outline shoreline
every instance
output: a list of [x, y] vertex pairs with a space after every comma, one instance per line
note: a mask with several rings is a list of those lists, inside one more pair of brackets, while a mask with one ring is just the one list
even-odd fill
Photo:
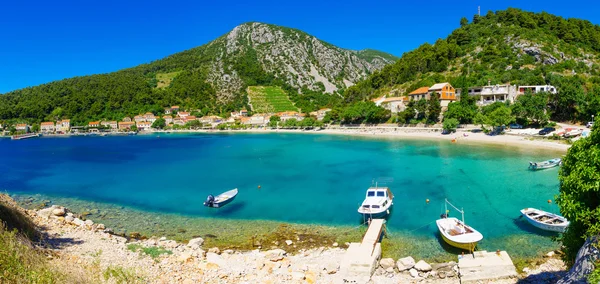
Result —
[[[148, 131], [136, 133], [143, 136], [166, 134], [233, 134], [237, 133], [254, 134], [282, 133], [297, 134], [320, 134], [350, 136], [368, 138], [403, 140], [417, 140], [440, 141], [454, 142], [458, 144], [464, 144], [478, 146], [490, 146], [513, 147], [526, 149], [549, 150], [555, 152], [566, 153], [571, 145], [563, 140], [551, 140], [536, 136], [518, 134], [509, 130], [506, 134], [494, 136], [487, 135], [482, 132], [475, 133], [470, 131], [472, 129], [459, 129], [455, 132], [450, 134], [442, 134], [441, 128], [382, 126], [374, 126], [372, 127], [346, 127], [326, 128], [318, 130], [286, 129], [257, 128], [234, 130], [201, 129], [195, 130]], [[41, 136], [54, 138], [67, 137], [92, 136], [103, 137], [102, 135], [60, 134], [47, 134]], [[108, 132], [105, 136], [128, 136], [128, 133], [122, 133]]]
[[[469, 131], [459, 130], [454, 133], [445, 135], [441, 133], [440, 129], [434, 128], [387, 127], [381, 127], [373, 128], [367, 127], [353, 128], [349, 127], [347, 128], [328, 128], [320, 130], [278, 129], [261, 128], [257, 129], [227, 130], [200, 130], [168, 131], [172, 134], [183, 133], [195, 133], [216, 134], [220, 133], [233, 134], [237, 133], [258, 134], [276, 133], [305, 134], [320, 134], [350, 136], [369, 138], [376, 138], [395, 139], [400, 140], [404, 139], [413, 140], [446, 141], [451, 142], [455, 138], [457, 144], [463, 144], [485, 146], [498, 146], [548, 150], [565, 153], [570, 148], [570, 144], [563, 143], [552, 140], [544, 140], [543, 138], [531, 137], [515, 134], [507, 134], [494, 136], [490, 136], [483, 133], [474, 133]], [[149, 135], [165, 133], [164, 131], [156, 131], [152, 132], [140, 132], [139, 135]]]
[[[367, 283], [416, 283], [424, 281], [428, 283], [458, 283], [460, 274], [456, 260], [430, 263], [419, 261], [416, 266], [414, 262], [421, 259], [408, 256], [400, 258], [382, 258], [371, 277], [363, 276], [351, 276], [345, 274], [341, 265], [346, 255], [347, 244], [330, 243], [321, 243], [311, 248], [292, 249], [306, 237], [299, 232], [268, 244], [263, 244], [252, 250], [243, 250], [212, 246], [199, 236], [182, 243], [166, 237], [153, 236], [149, 238], [137, 237], [124, 237], [115, 235], [95, 220], [83, 218], [63, 206], [55, 205], [38, 210], [19, 209], [31, 218], [45, 237], [38, 246], [52, 252], [50, 260], [58, 265], [70, 267], [70, 271], [104, 272], [104, 280], [109, 281], [106, 271], [122, 271], [144, 283], [276, 283], [341, 283], [348, 279]], [[544, 280], [538, 284], [563, 276], [565, 268], [564, 264], [551, 252], [545, 256], [523, 263], [521, 259], [517, 260], [523, 272], [516, 278], [495, 278], [493, 283], [515, 283], [524, 278], [531, 280]], [[82, 277], [94, 277], [89, 274]], [[548, 278], [549, 271], [553, 278]]]

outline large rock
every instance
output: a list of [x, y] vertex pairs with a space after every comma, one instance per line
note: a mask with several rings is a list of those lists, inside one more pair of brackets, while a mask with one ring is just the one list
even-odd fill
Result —
[[211, 253], [210, 252], [206, 254], [206, 260], [208, 263], [212, 263], [217, 265], [220, 267], [224, 267], [226, 264], [226, 262], [218, 255], [219, 254]]
[[393, 269], [395, 267], [395, 263], [393, 259], [391, 258], [382, 258], [380, 261], [380, 265], [383, 269], [387, 271], [390, 267], [391, 268]]
[[596, 268], [595, 265], [600, 259], [600, 250], [599, 246], [600, 242], [600, 236], [596, 236], [587, 239], [583, 246], [579, 250], [575, 260], [575, 263], [563, 278], [557, 282], [558, 284], [577, 283], [587, 283], [586, 279], [591, 272]]
[[69, 223], [73, 222], [75, 218], [72, 216], [66, 216], [65, 219], [65, 221]]
[[52, 214], [55, 216], [63, 216], [67, 213], [66, 212], [65, 208], [61, 207], [59, 208], [57, 208], [52, 210]]
[[402, 258], [398, 260], [396, 264], [399, 270], [400, 271], [404, 271], [413, 268], [415, 265], [415, 260], [411, 256], [407, 256], [409, 257]]
[[414, 267], [416, 269], [419, 271], [426, 272], [431, 271], [432, 269], [431, 265], [430, 265], [426, 262], [422, 260], [421, 260], [415, 264]]
[[50, 218], [48, 217], [53, 216], [53, 212], [55, 209], [59, 209], [60, 207], [56, 205], [53, 205], [50, 207], [39, 210], [36, 212], [38, 216], [45, 218]]
[[179, 255], [178, 260], [179, 261], [183, 263], [193, 260], [193, 257], [191, 253], [189, 252], [183, 252]]
[[191, 247], [196, 245], [198, 246], [202, 246], [204, 242], [203, 238], [198, 237], [200, 238], [195, 238], [190, 240], [187, 245], [189, 246], [187, 247]]

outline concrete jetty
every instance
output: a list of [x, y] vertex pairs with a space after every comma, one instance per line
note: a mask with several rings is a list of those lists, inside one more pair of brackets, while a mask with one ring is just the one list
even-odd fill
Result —
[[360, 282], [364, 280], [368, 281], [376, 268], [381, 257], [381, 245], [379, 241], [384, 229], [385, 219], [371, 219], [368, 229], [363, 238], [361, 243], [351, 243], [341, 264], [340, 265], [340, 274], [346, 279], [353, 279]]
[[482, 281], [486, 281], [518, 277], [515, 266], [506, 251], [493, 252], [481, 251], [477, 251], [472, 254], [459, 256], [458, 266], [461, 283], [482, 283]]

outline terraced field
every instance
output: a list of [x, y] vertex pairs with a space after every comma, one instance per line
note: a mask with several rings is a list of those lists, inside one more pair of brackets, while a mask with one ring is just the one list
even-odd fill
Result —
[[249, 86], [247, 90], [251, 107], [254, 113], [270, 113], [288, 111], [299, 111], [293, 104], [290, 100], [287, 95], [280, 87], [268, 86]]

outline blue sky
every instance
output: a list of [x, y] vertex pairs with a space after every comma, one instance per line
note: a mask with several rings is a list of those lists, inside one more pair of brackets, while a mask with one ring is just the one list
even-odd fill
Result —
[[70, 77], [114, 71], [165, 57], [170, 54], [204, 44], [229, 31], [240, 23], [256, 21], [297, 28], [340, 47], [359, 50], [366, 48], [378, 49], [399, 56], [423, 43], [446, 37], [458, 24], [461, 17], [471, 18], [477, 11], [477, 6], [481, 6], [482, 13], [514, 7], [537, 12], [544, 11], [568, 18], [573, 17], [589, 20], [600, 25], [600, 2], [575, 0], [569, 1], [474, 1], [470, 0], [452, 1], [356, 1], [352, 0], [342, 1], [311, 0], [299, 1], [154, 1], [114, 0], [100, 1], [51, 1], [5, 0], [0, 10], [0, 93]]

